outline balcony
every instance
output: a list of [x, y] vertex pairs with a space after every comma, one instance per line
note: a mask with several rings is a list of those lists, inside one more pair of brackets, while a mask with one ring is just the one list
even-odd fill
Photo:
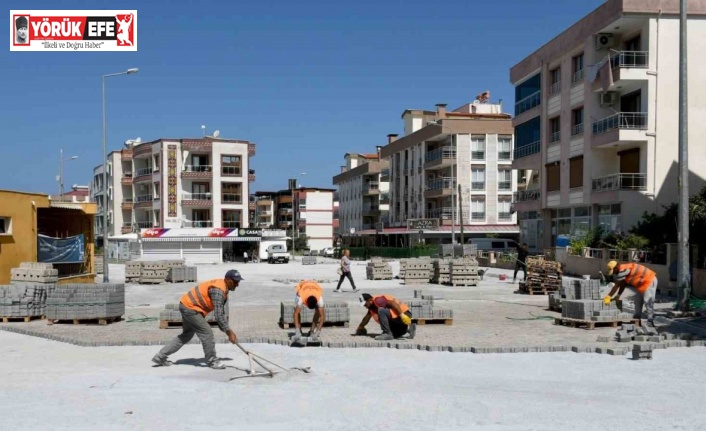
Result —
[[292, 208], [281, 208], [278, 210], [279, 214], [292, 214]]
[[379, 217], [381, 213], [379, 206], [372, 206], [364, 207], [362, 211], [362, 216], [365, 217]]
[[643, 112], [620, 112], [601, 119], [593, 123], [592, 130], [593, 135], [592, 146], [597, 147], [612, 145], [619, 143], [632, 143], [643, 142], [647, 140], [646, 131], [648, 127], [647, 120], [647, 113]]
[[486, 213], [484, 212], [471, 212], [471, 222], [480, 222], [485, 221], [486, 217]]
[[561, 81], [558, 81], [554, 83], [549, 87], [549, 95], [554, 95], [560, 92], [561, 90]]
[[512, 213], [510, 212], [498, 212], [498, 220], [501, 221], [511, 221], [512, 219]]
[[181, 201], [182, 206], [209, 206], [213, 205], [213, 198], [212, 193], [183, 193], [181, 198], [182, 202]]
[[154, 226], [153, 222], [149, 221], [137, 221], [133, 223], [132, 224], [133, 228], [136, 229], [148, 229], [154, 227]]
[[380, 203], [383, 204], [389, 204], [390, 200], [390, 193], [388, 192], [384, 192], [380, 194]]
[[187, 221], [183, 222], [184, 227], [191, 228], [209, 228], [213, 227], [213, 222], [210, 220], [198, 220], [196, 221]]
[[363, 185], [362, 191], [363, 195], [375, 195], [380, 193], [379, 187], [379, 183], [371, 181], [364, 184]]
[[457, 215], [462, 214], [463, 219], [466, 219], [468, 215], [467, 211], [460, 212], [457, 207], [453, 212], [451, 207], [439, 207], [441, 208], [430, 209], [425, 212], [427, 218], [440, 219], [442, 222], [442, 224], [450, 225], [453, 218], [453, 214], [457, 214], [456, 215], [457, 224], [460, 221]]
[[229, 220], [225, 220], [223, 221], [222, 222], [222, 227], [227, 228], [239, 228], [241, 223], [240, 222], [240, 221]]
[[241, 175], [241, 168], [238, 166], [222, 166], [221, 169], [221, 175], [224, 176], [229, 176], [240, 177]]
[[577, 82], [583, 79], [585, 74], [585, 69], [581, 69], [573, 73], [572, 78], [572, 84]]
[[131, 161], [133, 158], [133, 149], [122, 149], [121, 152], [121, 161]]
[[427, 181], [425, 190], [424, 195], [425, 198], [432, 198], [452, 195], [453, 191], [456, 186], [456, 179], [451, 177], [442, 177], [433, 179]]
[[645, 191], [647, 188], [646, 173], [620, 173], [592, 179], [592, 192], [600, 192], [620, 190]]
[[252, 143], [249, 143], [248, 146], [248, 156], [251, 157], [256, 155], [256, 144]]
[[455, 147], [445, 146], [431, 151], [427, 152], [425, 156], [425, 160], [424, 169], [439, 169], [449, 167], [455, 164], [457, 155]]
[[151, 167], [149, 167], [145, 168], [137, 169], [134, 173], [133, 178], [133, 183], [150, 181], [152, 180], [152, 176], [153, 170]]
[[213, 177], [212, 165], [184, 165], [181, 175], [182, 178], [209, 179]]
[[500, 180], [502, 181], [498, 181], [498, 190], [501, 191], [511, 191], [512, 189], [512, 181], [504, 181]]
[[515, 105], [515, 116], [518, 116], [523, 113], [527, 111], [540, 105], [541, 103], [541, 90], [534, 93], [517, 102]]
[[558, 130], [551, 133], [549, 139], [549, 143], [552, 143], [557, 142], [561, 140], [561, 132], [562, 131]]
[[139, 195], [134, 198], [134, 208], [152, 207], [153, 197], [150, 193], [145, 195]]
[[518, 191], [513, 193], [513, 202], [517, 203], [518, 202], [538, 201], [540, 198], [540, 189], [529, 189], [527, 190]]
[[612, 84], [609, 89], [603, 88], [602, 80], [600, 79], [601, 71], [598, 72], [597, 77], [592, 86], [593, 92], [604, 91], [613, 91], [616, 86], [625, 84], [629, 81], [634, 81], [647, 80], [647, 72], [649, 65], [649, 53], [646, 51], [621, 51], [612, 56], [610, 60], [611, 64]]
[[541, 146], [541, 141], [536, 141], [526, 145], [514, 148], [514, 159], [515, 161], [522, 158], [530, 156], [534, 154], [539, 154]]
[[268, 208], [272, 207], [273, 201], [271, 198], [266, 198], [264, 199], [260, 199], [257, 201], [257, 205], [258, 207], [262, 206], [266, 206]]
[[584, 131], [584, 124], [582, 123], [578, 124], [576, 124], [572, 126], [571, 136], [574, 137], [572, 136], [582, 135]]
[[474, 191], [484, 191], [485, 189], [485, 182], [483, 181], [473, 181], [475, 182], [471, 182], [471, 190]]
[[386, 169], [382, 169], [380, 175], [380, 181], [385, 182], [389, 182], [390, 180], [390, 169], [388, 168], [384, 168]]
[[233, 193], [222, 193], [221, 198], [221, 202], [222, 204], [226, 204], [233, 205], [242, 204], [242, 196], [241, 194]]
[[471, 151], [471, 160], [480, 161], [486, 160], [485, 159], [485, 151]]
[[512, 159], [512, 152], [510, 151], [499, 151], [498, 154], [498, 160], [501, 161], [511, 161]]
[[256, 203], [252, 201], [251, 200], [248, 204], [248, 210], [251, 211], [256, 211]]
[[121, 209], [124, 210], [132, 210], [133, 208], [133, 199], [129, 198], [127, 198], [122, 200]]
[[261, 210], [257, 211], [258, 218], [259, 217], [268, 217], [272, 215], [272, 212], [268, 209], [266, 210]]
[[123, 223], [122, 227], [121, 228], [121, 233], [124, 234], [131, 233], [133, 230], [132, 223]]
[[124, 172], [122, 177], [121, 180], [121, 184], [124, 185], [128, 186], [133, 184], [133, 179], [132, 172]]

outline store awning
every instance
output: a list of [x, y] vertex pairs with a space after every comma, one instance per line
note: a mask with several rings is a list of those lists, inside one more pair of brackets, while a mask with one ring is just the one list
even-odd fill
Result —
[[142, 241], [147, 242], [260, 242], [261, 238], [259, 237], [162, 237], [160, 238], [142, 238]]

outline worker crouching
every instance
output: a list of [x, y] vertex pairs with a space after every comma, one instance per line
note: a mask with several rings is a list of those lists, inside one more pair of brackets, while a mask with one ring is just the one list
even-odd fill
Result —
[[611, 261], [607, 264], [608, 276], [613, 276], [614, 285], [609, 294], [604, 297], [604, 303], [609, 304], [613, 300], [618, 301], [626, 287], [634, 289], [637, 293], [634, 300], [635, 310], [634, 318], [641, 319], [643, 304], [646, 310], [648, 324], [654, 327], [654, 304], [658, 280], [655, 272], [644, 266], [636, 263], [625, 263], [619, 264], [615, 261]]
[[319, 342], [321, 330], [325, 321], [325, 313], [322, 287], [316, 282], [312, 280], [306, 280], [299, 283], [296, 287], [295, 306], [293, 318], [295, 327], [295, 335], [291, 338], [294, 343], [298, 342], [302, 338], [300, 317], [302, 307], [305, 306], [311, 310], [315, 310], [309, 335], [309, 341], [315, 342]]
[[404, 337], [407, 333], [409, 339], [413, 339], [416, 332], [416, 324], [412, 323], [412, 315], [408, 306], [397, 299], [389, 295], [383, 295], [373, 296], [369, 294], [362, 294], [360, 300], [364, 307], [368, 308], [368, 312], [363, 318], [356, 331], [356, 335], [366, 335], [368, 331], [364, 328], [369, 322], [372, 317], [380, 326], [383, 333], [375, 337], [376, 340], [383, 341]]

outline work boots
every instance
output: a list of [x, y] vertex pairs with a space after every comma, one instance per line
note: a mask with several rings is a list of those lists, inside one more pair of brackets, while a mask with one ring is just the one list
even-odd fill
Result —
[[152, 362], [153, 362], [159, 366], [168, 366], [173, 365], [173, 362], [169, 361], [166, 357], [162, 357], [158, 354], [152, 358]]
[[375, 340], [380, 341], [386, 341], [393, 340], [394, 338], [392, 335], [385, 333], [382, 334], [375, 337]]

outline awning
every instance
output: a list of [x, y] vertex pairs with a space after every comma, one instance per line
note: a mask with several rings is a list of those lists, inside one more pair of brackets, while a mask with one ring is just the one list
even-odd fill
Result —
[[260, 237], [163, 237], [159, 238], [142, 238], [142, 241], [147, 242], [260, 242]]
[[[498, 233], [519, 234], [520, 232], [518, 225], [465, 225], [463, 227], [464, 233]], [[378, 232], [375, 230], [368, 230], [356, 231], [356, 235], [371, 235], [380, 234], [384, 235], [393, 234], [418, 234], [420, 230], [409, 230], [405, 227], [394, 227], [390, 228], [386, 228], [382, 231]], [[423, 230], [424, 234], [434, 235], [432, 234], [443, 235], [451, 233], [452, 229], [450, 225], [443, 225], [445, 226], [440, 226], [438, 230]], [[455, 230], [456, 234], [460, 234], [461, 226], [456, 225]]]

